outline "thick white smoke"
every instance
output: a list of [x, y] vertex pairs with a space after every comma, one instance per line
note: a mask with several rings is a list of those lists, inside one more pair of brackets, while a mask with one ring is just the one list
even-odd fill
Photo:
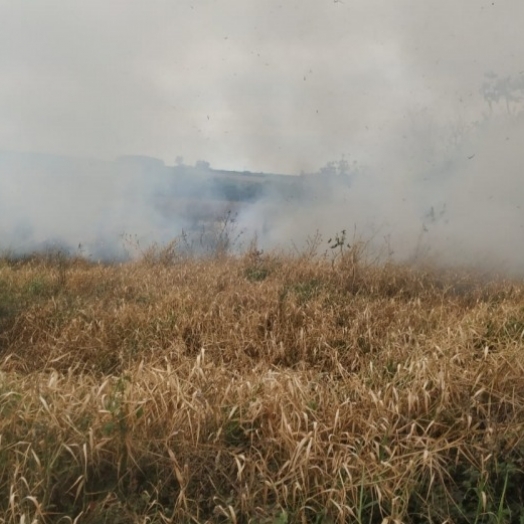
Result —
[[[220, 182], [195, 169], [174, 178], [173, 159], [182, 154], [190, 164], [206, 159], [216, 168], [292, 173], [313, 172], [330, 160], [338, 161], [344, 153], [350, 164], [349, 178], [305, 177], [299, 182], [260, 181], [254, 196], [244, 179], [242, 200], [231, 206], [246, 240], [256, 233], [261, 247], [301, 246], [318, 230], [326, 239], [344, 229], [380, 247], [387, 243], [398, 260], [411, 260], [422, 252], [444, 264], [473, 264], [513, 272], [522, 272], [521, 147], [524, 136], [522, 105], [524, 86], [520, 53], [524, 5], [522, 1], [444, 0], [421, 2], [417, 0], [358, 0], [339, 2], [311, 0], [248, 0], [149, 2], [147, 8], [139, 0], [110, 4], [97, 0], [86, 2], [49, 0], [44, 10], [21, 3], [5, 3], [0, 18], [0, 138], [0, 220], [0, 248], [20, 253], [55, 245], [96, 258], [121, 257], [130, 251], [122, 237], [144, 248], [152, 242], [167, 242], [185, 230], [198, 236], [201, 229], [227, 211], [235, 176], [222, 173]], [[126, 151], [163, 159], [131, 158], [109, 162]], [[55, 153], [51, 155], [16, 154], [12, 151]], [[106, 160], [75, 159], [63, 156], [87, 156]]]
[[232, 241], [241, 231], [245, 246], [255, 235], [261, 248], [303, 248], [309, 238], [319, 232], [325, 240], [345, 229], [351, 242], [354, 234], [377, 249], [385, 248], [397, 260], [411, 260], [423, 255], [438, 263], [470, 265], [512, 273], [524, 273], [524, 210], [520, 201], [524, 191], [521, 161], [521, 145], [524, 141], [524, 113], [508, 114], [500, 111], [463, 128], [457, 138], [455, 127], [426, 120], [426, 126], [439, 128], [437, 133], [419, 134], [420, 127], [408, 126], [393, 137], [385, 152], [377, 151], [377, 163], [365, 166], [346, 162], [344, 173], [328, 172], [285, 178], [260, 177], [255, 197], [231, 203], [222, 183], [227, 178], [230, 190], [237, 191], [250, 175], [226, 174], [205, 170], [167, 166], [158, 160], [132, 156], [112, 162], [37, 155], [0, 153], [0, 248], [16, 253], [59, 247], [73, 253], [104, 259], [123, 257], [140, 251], [153, 243], [166, 243], [186, 232], [196, 235], [224, 219], [226, 211], [230, 209], [237, 222], [227, 224]]

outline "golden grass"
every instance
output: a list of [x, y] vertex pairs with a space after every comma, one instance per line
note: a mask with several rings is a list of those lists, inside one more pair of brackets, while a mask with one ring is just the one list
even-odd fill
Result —
[[365, 266], [351, 249], [332, 260], [311, 256], [264, 255], [253, 250], [243, 256], [187, 259], [150, 253], [142, 261], [109, 266], [49, 257], [0, 261], [0, 522], [152, 523], [183, 522], [281, 523], [292, 522], [518, 522], [524, 498], [524, 284], [480, 277], [472, 273], [409, 268], [397, 265]]

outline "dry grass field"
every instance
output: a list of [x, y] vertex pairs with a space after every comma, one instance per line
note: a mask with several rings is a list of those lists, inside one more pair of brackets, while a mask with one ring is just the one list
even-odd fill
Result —
[[241, 256], [218, 255], [201, 258], [180, 257], [173, 248], [146, 252], [140, 261], [104, 265], [54, 254], [0, 259], [0, 523], [192, 523], [211, 522], [267, 524], [306, 523], [500, 523], [524, 521], [524, 283], [467, 272], [388, 264], [367, 265], [357, 249], [341, 249], [337, 256], [264, 254], [253, 249]]

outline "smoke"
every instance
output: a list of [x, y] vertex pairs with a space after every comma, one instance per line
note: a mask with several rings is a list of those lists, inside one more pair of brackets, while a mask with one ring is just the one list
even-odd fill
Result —
[[421, 257], [443, 265], [464, 265], [513, 274], [524, 274], [524, 211], [521, 200], [524, 189], [521, 162], [521, 145], [524, 141], [524, 112], [499, 110], [477, 121], [465, 124], [439, 122], [423, 111], [415, 115], [377, 152], [375, 161], [365, 165], [343, 158], [311, 174], [284, 176], [216, 171], [203, 161], [197, 167], [167, 166], [160, 160], [147, 157], [124, 157], [112, 162], [99, 160], [6, 152], [0, 153], [0, 248], [16, 254], [55, 248], [95, 259], [120, 259], [139, 254], [153, 244], [163, 245], [185, 233], [187, 242], [210, 242], [210, 230], [228, 235], [231, 243], [242, 232], [243, 247], [255, 237], [261, 249], [286, 248], [302, 250], [316, 233], [324, 238], [322, 247], [328, 250], [327, 239], [345, 229], [349, 243], [359, 239], [367, 242], [369, 247], [399, 261], [414, 261]]
[[112, 162], [41, 155], [0, 153], [0, 247], [15, 255], [48, 249], [59, 249], [70, 253], [104, 260], [126, 257], [133, 246], [137, 248], [142, 241], [144, 249], [153, 242], [161, 243], [168, 240], [175, 231], [177, 227], [168, 227], [155, 202], [157, 195], [168, 190], [171, 180], [164, 172], [163, 164], [150, 166], [146, 162], [123, 160]]
[[521, 145], [524, 139], [524, 113], [484, 115], [481, 120], [467, 124], [440, 123], [432, 119], [425, 111], [393, 136], [388, 147], [377, 151], [377, 161], [358, 170], [347, 185], [347, 180], [327, 179], [318, 174], [308, 181], [306, 196], [288, 201], [271, 194], [243, 214], [242, 221], [247, 229], [258, 227], [258, 237], [264, 247], [283, 245], [302, 247], [316, 231], [325, 239], [344, 229], [353, 240], [367, 243], [372, 252], [385, 254], [396, 261], [423, 261], [443, 265], [467, 266], [486, 271], [510, 274], [524, 274], [524, 204], [521, 200], [524, 193]]
[[[0, 249], [21, 253], [56, 247], [97, 259], [121, 258], [139, 253], [155, 242], [163, 244], [185, 232], [189, 243], [201, 248], [214, 239], [205, 230], [243, 232], [244, 246], [255, 234], [261, 248], [286, 247], [301, 249], [318, 230], [325, 240], [343, 230], [379, 251], [384, 248], [395, 260], [412, 261], [425, 256], [441, 264], [464, 264], [513, 273], [523, 273], [521, 145], [524, 137], [523, 108], [524, 83], [519, 49], [524, 3], [517, 1], [440, 0], [435, 2], [366, 0], [336, 2], [312, 0], [221, 2], [211, 0], [143, 3], [71, 2], [66, 10], [58, 0], [51, 0], [45, 9], [30, 9], [20, 3], [6, 4], [0, 22], [0, 171]], [[189, 163], [205, 159], [215, 168], [307, 174], [299, 177], [268, 177], [211, 171], [203, 163], [197, 168], [170, 165], [179, 154]], [[148, 157], [118, 158], [122, 151], [145, 153]], [[320, 169], [330, 160], [343, 170]], [[16, 153], [12, 151], [40, 151], [54, 154]]]

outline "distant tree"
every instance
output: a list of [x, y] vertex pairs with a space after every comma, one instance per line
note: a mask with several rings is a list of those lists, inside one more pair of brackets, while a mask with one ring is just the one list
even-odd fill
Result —
[[209, 170], [210, 168], [210, 163], [206, 161], [200, 160], [195, 163], [195, 168], [196, 168], [200, 170]]
[[184, 165], [184, 161], [183, 156], [178, 155], [175, 160], [175, 164], [178, 166], [182, 166]]
[[330, 161], [318, 171], [321, 176], [336, 176], [343, 177], [349, 179], [351, 175], [358, 171], [357, 161], [353, 161], [353, 165], [350, 164], [343, 154], [341, 159], [337, 161]]
[[501, 100], [505, 102], [507, 114], [514, 114], [522, 110], [521, 103], [524, 99], [524, 74], [521, 73], [518, 77], [509, 76], [500, 78], [497, 74], [490, 72], [485, 75], [486, 79], [481, 88], [480, 91], [488, 105], [491, 113], [493, 110], [493, 104], [499, 103]]

